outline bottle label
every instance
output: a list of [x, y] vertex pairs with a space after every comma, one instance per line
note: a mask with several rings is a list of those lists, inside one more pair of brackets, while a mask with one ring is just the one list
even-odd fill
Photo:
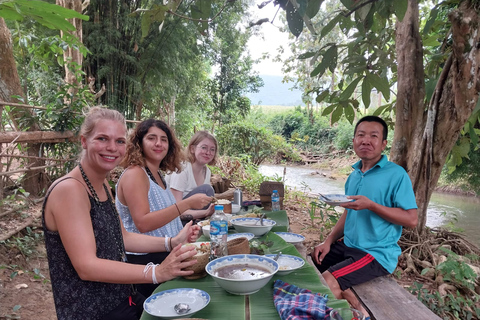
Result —
[[211, 221], [210, 224], [210, 235], [214, 235], [214, 236], [227, 234], [228, 232], [228, 225], [227, 221], [221, 220], [217, 220], [215, 221]]

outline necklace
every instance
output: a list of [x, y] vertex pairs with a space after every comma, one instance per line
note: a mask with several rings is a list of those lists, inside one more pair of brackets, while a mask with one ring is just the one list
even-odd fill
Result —
[[[158, 183], [150, 169], [147, 167], [149, 166], [145, 166], [145, 170], [150, 178], [155, 184], [159, 185], [159, 183]], [[163, 184], [166, 189], [166, 182], [163, 176], [159, 171], [158, 173]]]
[[[121, 227], [117, 211], [110, 194], [105, 184], [102, 185], [108, 197], [107, 204], [114, 216], [114, 218], [117, 222], [117, 232], [112, 231], [112, 236], [116, 243], [121, 259], [121, 261], [126, 262], [126, 256], [123, 238], [121, 231]], [[83, 179], [94, 199], [96, 208], [102, 212], [102, 214], [107, 215], [106, 211], [103, 205], [101, 205], [99, 197], [90, 181], [85, 173], [81, 164], [79, 162], [79, 169]]]

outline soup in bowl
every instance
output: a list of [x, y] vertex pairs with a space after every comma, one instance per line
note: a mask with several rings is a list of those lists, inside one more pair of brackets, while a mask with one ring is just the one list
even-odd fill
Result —
[[267, 219], [263, 219], [263, 226], [261, 223], [260, 218], [235, 218], [230, 221], [237, 232], [246, 233], [253, 233], [257, 237], [261, 237], [272, 229], [277, 223], [273, 220]]
[[250, 254], [240, 254], [221, 257], [209, 262], [205, 268], [207, 273], [214, 278], [215, 282], [227, 292], [238, 295], [243, 295], [252, 294], [258, 291], [265, 286], [279, 269], [278, 263], [272, 259], [268, 257]]

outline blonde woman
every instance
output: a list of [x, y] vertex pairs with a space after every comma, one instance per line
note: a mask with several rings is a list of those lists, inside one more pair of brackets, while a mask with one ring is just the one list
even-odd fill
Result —
[[[106, 178], [109, 171], [116, 167], [125, 154], [126, 136], [125, 118], [117, 111], [97, 107], [91, 109], [85, 119], [80, 132], [83, 153], [77, 167], [63, 177], [55, 181], [48, 191], [43, 206], [42, 219], [54, 300], [58, 319], [140, 319], [144, 297], [136, 292], [134, 284], [163, 282], [193, 272], [181, 270], [195, 263], [182, 261], [192, 256], [197, 252], [181, 245], [198, 237], [198, 227], [188, 225], [174, 238], [169, 239], [142, 235], [127, 232], [121, 222], [112, 200], [112, 196]], [[166, 251], [171, 249], [170, 255], [160, 264], [137, 265], [126, 263], [125, 251], [147, 252]]]
[[[215, 137], [207, 131], [198, 131], [191, 139], [186, 150], [187, 161], [183, 164], [183, 168], [181, 172], [172, 173], [168, 178], [171, 190], [176, 200], [179, 201], [189, 198], [196, 194], [205, 194], [209, 196], [214, 196], [214, 190], [210, 184], [211, 172], [207, 165], [213, 165], [216, 163], [218, 150], [218, 143]], [[214, 211], [214, 205], [210, 204], [199, 210], [188, 210], [185, 213], [190, 215], [192, 219], [203, 219], [212, 215]]]

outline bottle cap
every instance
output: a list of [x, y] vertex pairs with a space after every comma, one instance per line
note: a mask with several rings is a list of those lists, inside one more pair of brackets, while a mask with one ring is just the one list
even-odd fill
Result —
[[273, 190], [274, 193], [278, 191], [277, 190]]
[[217, 210], [223, 210], [224, 208], [224, 206], [222, 205], [215, 205], [214, 209]]

